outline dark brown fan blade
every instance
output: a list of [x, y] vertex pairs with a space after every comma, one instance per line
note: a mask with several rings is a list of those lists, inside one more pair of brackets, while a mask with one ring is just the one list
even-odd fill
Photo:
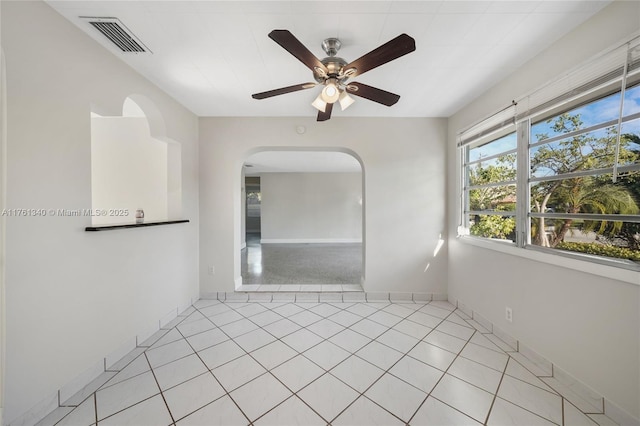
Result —
[[263, 99], [275, 96], [289, 93], [293, 92], [312, 88], [316, 86], [316, 83], [303, 83], [305, 84], [300, 84], [281, 88], [259, 93], [253, 94], [251, 98], [258, 99]]
[[401, 96], [390, 92], [360, 83], [352, 82], [347, 85], [347, 90], [349, 94], [365, 98], [370, 100], [387, 106], [391, 106], [398, 102]]
[[330, 119], [332, 111], [333, 105], [332, 103], [327, 103], [325, 110], [325, 112], [319, 111], [317, 117], [317, 121], [325, 121]]
[[317, 67], [327, 73], [328, 71], [324, 64], [297, 39], [292, 33], [287, 30], [273, 30], [268, 36], [313, 71]]
[[343, 67], [343, 70], [356, 69], [349, 77], [354, 77], [393, 60], [412, 52], [415, 50], [415, 40], [406, 34], [402, 34]]

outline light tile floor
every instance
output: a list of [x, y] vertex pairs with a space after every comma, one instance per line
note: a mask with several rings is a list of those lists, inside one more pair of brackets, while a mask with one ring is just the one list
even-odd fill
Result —
[[40, 425], [154, 425], [412, 425], [609, 425], [611, 421], [601, 414], [580, 412], [581, 401], [565, 399], [506, 351], [509, 347], [447, 302], [411, 303], [225, 303], [214, 300], [200, 300], [152, 338], [121, 360], [113, 371], [106, 372], [91, 385], [43, 420]]

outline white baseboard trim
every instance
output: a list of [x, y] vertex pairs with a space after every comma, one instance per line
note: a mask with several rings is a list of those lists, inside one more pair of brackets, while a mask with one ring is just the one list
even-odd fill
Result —
[[[460, 301], [449, 300], [450, 303], [457, 307], [457, 311], [469, 322], [471, 319], [492, 332], [484, 334], [494, 336], [504, 345], [503, 349], [513, 358], [570, 402], [575, 398], [579, 398], [583, 404], [588, 403], [590, 413], [602, 413], [620, 425], [629, 426], [640, 426], [640, 419], [636, 418], [592, 389], [587, 385], [555, 365], [521, 342], [504, 332]], [[497, 344], [492, 337], [492, 341]]]
[[342, 238], [302, 238], [300, 239], [261, 239], [260, 243], [263, 244], [330, 244], [353, 243], [362, 243], [362, 239]]
[[426, 303], [432, 301], [446, 301], [448, 296], [443, 293], [401, 293], [352, 291], [340, 292], [240, 292], [228, 292], [206, 293], [201, 296], [202, 299], [216, 299], [220, 301], [249, 302], [257, 301], [264, 302], [273, 302], [285, 300], [291, 302], [321, 302], [325, 301], [334, 302], [382, 302], [405, 303]]
[[178, 317], [179, 312], [178, 311], [178, 307], [175, 308], [168, 312], [160, 319], [159, 323], [159, 327], [160, 329], [165, 328], [165, 326]]
[[[119, 347], [104, 358], [104, 369], [105, 371], [115, 364], [130, 352], [136, 348], [138, 339], [140, 335], [130, 338]], [[72, 393], [68, 396], [70, 397], [78, 391]], [[63, 403], [66, 399], [61, 398], [61, 400]]]
[[91, 367], [71, 381], [66, 384], [59, 389], [59, 405], [65, 405], [65, 402], [102, 374], [105, 370], [105, 359], [97, 362]]
[[635, 418], [627, 412], [615, 404], [610, 401], [605, 399], [604, 402], [604, 407], [605, 415], [612, 419], [622, 426], [640, 426], [640, 419]]
[[178, 319], [181, 308], [187, 305], [186, 309], [200, 298], [196, 296], [190, 298], [190, 303], [181, 303], [177, 308], [172, 310], [143, 331], [137, 334], [98, 361], [91, 367], [72, 380], [62, 386], [49, 396], [45, 398], [21, 415], [5, 424], [0, 408], [0, 425], [15, 426], [34, 426], [49, 414], [63, 405], [63, 403], [89, 386], [99, 377], [106, 373], [115, 375], [115, 371], [110, 370], [109, 368], [138, 348], [138, 344], [143, 342], [160, 330], [164, 326], [170, 322]]

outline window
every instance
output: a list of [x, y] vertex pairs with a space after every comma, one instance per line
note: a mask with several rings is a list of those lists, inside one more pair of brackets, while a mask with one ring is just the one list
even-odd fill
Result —
[[[461, 135], [463, 183], [462, 194], [462, 229], [471, 237], [505, 241], [518, 247], [538, 249], [566, 255], [578, 255], [595, 261], [614, 264], [632, 269], [640, 269], [640, 71], [640, 61], [630, 60], [625, 68], [611, 71], [603, 77], [581, 82], [581, 86], [556, 98], [555, 102], [546, 101], [532, 108], [529, 104], [526, 113], [517, 114], [518, 108], [509, 109], [510, 121], [504, 117], [487, 119]], [[629, 53], [625, 58], [634, 59]]]

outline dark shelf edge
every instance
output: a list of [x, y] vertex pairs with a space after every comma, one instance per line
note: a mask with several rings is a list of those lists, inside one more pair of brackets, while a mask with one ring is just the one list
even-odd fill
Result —
[[86, 227], [85, 230], [87, 232], [93, 232], [113, 230], [121, 229], [134, 228], [148, 227], [155, 226], [176, 224], [181, 223], [188, 223], [190, 220], [174, 220], [172, 221], [168, 221], [154, 222], [130, 224], [114, 225], [96, 226]]

